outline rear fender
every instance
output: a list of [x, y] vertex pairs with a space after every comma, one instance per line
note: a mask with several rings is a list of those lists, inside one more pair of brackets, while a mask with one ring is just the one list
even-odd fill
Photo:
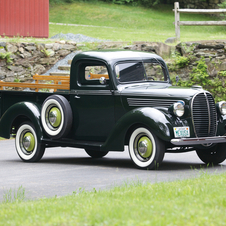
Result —
[[33, 103], [27, 102], [20, 102], [13, 105], [9, 108], [7, 109], [3, 115], [0, 120], [0, 137], [2, 137], [8, 139], [10, 138], [11, 129], [14, 124], [17, 125], [23, 122], [24, 121], [30, 121], [33, 123], [37, 133], [38, 138], [41, 139], [42, 137], [42, 129], [40, 121], [40, 106], [37, 105]]
[[112, 132], [104, 144], [101, 149], [110, 151], [110, 150], [119, 151], [123, 151], [124, 149], [125, 142], [125, 138], [127, 134], [130, 130], [132, 128], [139, 125], [151, 129], [153, 133], [155, 133], [156, 136], [165, 141], [169, 141], [173, 136], [172, 123], [165, 113], [159, 110], [154, 108], [144, 107], [146, 108], [138, 108], [131, 111], [125, 114], [116, 124]]

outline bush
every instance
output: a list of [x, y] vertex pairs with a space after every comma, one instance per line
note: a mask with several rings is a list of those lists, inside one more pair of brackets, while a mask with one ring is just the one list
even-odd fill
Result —
[[[218, 7], [221, 9], [226, 9], [226, 0], [225, 0], [220, 4], [218, 4]], [[225, 14], [221, 14], [219, 15], [226, 19], [226, 15]]]
[[[171, 0], [100, 0], [101, 1], [114, 3], [112, 4], [119, 4], [123, 5], [127, 4], [132, 5], [141, 5], [149, 8], [159, 4], [170, 4], [174, 2]], [[87, 1], [85, 2], [92, 1], [98, 1], [98, 0], [49, 0], [50, 4], [55, 4], [72, 3], [78, 1]]]
[[176, 81], [176, 76], [172, 76], [172, 84], [175, 85], [183, 87], [190, 87], [196, 85], [202, 86], [204, 90], [208, 90], [212, 94], [215, 99], [216, 102], [223, 100], [226, 100], [226, 85], [225, 83], [226, 71], [219, 72], [217, 76], [215, 78], [211, 79], [207, 71], [207, 66], [203, 58], [197, 62], [198, 63], [196, 67], [192, 69], [194, 70], [192, 72], [189, 76], [189, 79], [185, 81], [182, 80]]

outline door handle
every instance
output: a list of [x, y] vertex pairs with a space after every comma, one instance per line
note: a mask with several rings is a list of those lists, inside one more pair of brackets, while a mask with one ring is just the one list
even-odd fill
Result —
[[80, 97], [76, 95], [74, 98], [79, 99], [80, 99]]

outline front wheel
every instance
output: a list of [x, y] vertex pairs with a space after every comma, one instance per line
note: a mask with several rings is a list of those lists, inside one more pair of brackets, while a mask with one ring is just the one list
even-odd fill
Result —
[[132, 132], [132, 133], [130, 137], [129, 144], [129, 153], [131, 158], [137, 167], [144, 169], [157, 169], [161, 163], [163, 159], [165, 151], [165, 147], [164, 143], [149, 130], [145, 128], [141, 127], [136, 129]]
[[16, 150], [19, 156], [23, 161], [28, 162], [35, 162], [39, 161], [42, 157], [44, 153], [45, 149], [45, 146], [41, 144], [37, 137], [37, 135], [34, 127], [32, 123], [28, 122], [24, 122], [24, 123], [20, 125], [18, 130], [16, 134], [15, 142]]
[[226, 159], [226, 144], [222, 143], [220, 143], [208, 149], [197, 149], [196, 152], [198, 156], [204, 163], [208, 164], [212, 164], [216, 165], [222, 162]]

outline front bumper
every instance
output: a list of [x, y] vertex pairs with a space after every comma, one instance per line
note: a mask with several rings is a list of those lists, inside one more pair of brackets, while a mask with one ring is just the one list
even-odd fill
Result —
[[202, 144], [219, 143], [226, 143], [226, 136], [215, 136], [213, 137], [208, 137], [192, 138], [185, 138], [171, 139], [171, 143], [177, 146], [186, 145], [192, 145], [190, 146], [195, 145]]

